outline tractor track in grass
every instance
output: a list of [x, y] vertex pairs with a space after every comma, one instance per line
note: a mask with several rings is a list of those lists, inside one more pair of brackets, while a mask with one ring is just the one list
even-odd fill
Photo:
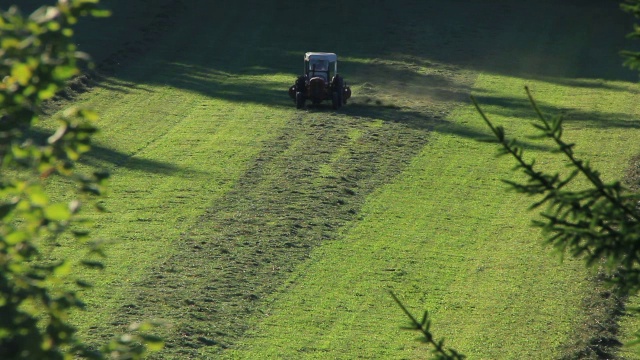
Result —
[[164, 261], [136, 286], [138, 292], [134, 304], [124, 304], [118, 323], [124, 325], [136, 320], [158, 316], [177, 320], [172, 329], [173, 336], [168, 336], [167, 351], [158, 356], [178, 355], [182, 358], [196, 356], [200, 347], [213, 346], [223, 349], [234, 344], [251, 325], [247, 321], [251, 315], [267, 306], [262, 300], [281, 288], [291, 272], [306, 259], [313, 248], [324, 242], [337, 240], [347, 224], [356, 218], [367, 195], [399, 173], [410, 160], [427, 143], [429, 122], [424, 121], [424, 127], [409, 126], [400, 122], [385, 122], [373, 123], [365, 118], [353, 117], [323, 111], [298, 113], [279, 137], [265, 145], [262, 152], [230, 193], [211, 207], [179, 241], [174, 254]]

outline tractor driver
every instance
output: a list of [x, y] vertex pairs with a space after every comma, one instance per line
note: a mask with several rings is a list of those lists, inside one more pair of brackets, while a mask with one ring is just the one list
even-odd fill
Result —
[[317, 60], [311, 63], [311, 77], [320, 76], [326, 79], [326, 72], [328, 69], [328, 61], [326, 60]]
[[326, 60], [318, 60], [316, 64], [316, 71], [327, 71], [328, 67], [328, 61]]

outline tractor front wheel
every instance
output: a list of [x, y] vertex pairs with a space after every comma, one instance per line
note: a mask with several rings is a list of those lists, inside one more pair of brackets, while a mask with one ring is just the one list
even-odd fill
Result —
[[297, 109], [301, 109], [304, 107], [305, 101], [304, 94], [301, 92], [296, 92], [296, 107]]

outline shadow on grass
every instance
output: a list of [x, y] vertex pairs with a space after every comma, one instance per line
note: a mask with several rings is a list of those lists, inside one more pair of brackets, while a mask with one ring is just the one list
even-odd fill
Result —
[[[621, 59], [616, 52], [625, 47], [624, 36], [630, 29], [631, 20], [616, 5], [595, 1], [581, 2], [580, 10], [570, 3], [535, 3], [500, 1], [490, 3], [459, 0], [444, 2], [419, 2], [408, 0], [370, 2], [362, 0], [318, 4], [311, 15], [304, 4], [282, 0], [267, 4], [246, 0], [224, 7], [201, 0], [189, 2], [174, 21], [175, 26], [164, 29], [143, 29], [154, 36], [144, 50], [119, 55], [118, 62], [123, 64], [114, 70], [112, 79], [102, 82], [101, 86], [124, 92], [146, 90], [144, 84], [169, 86], [244, 105], [256, 104], [279, 108], [295, 107], [286, 91], [302, 69], [302, 55], [307, 51], [334, 51], [342, 58], [338, 68], [348, 83], [357, 89], [353, 98], [384, 99], [383, 107], [355, 102], [340, 110], [347, 115], [405, 123], [409, 126], [426, 130], [435, 130], [434, 124], [444, 120], [438, 116], [439, 109], [467, 101], [477, 73], [483, 72], [527, 79], [537, 79], [572, 86], [625, 90], [609, 81], [634, 81], [638, 75], [620, 66]], [[614, 112], [590, 112], [552, 107], [539, 98], [544, 111], [551, 115], [566, 112], [570, 121], [588, 122], [590, 126], [606, 128], [636, 128], [635, 120]], [[530, 118], [533, 112], [526, 100], [480, 96], [480, 104], [494, 105], [498, 114], [514, 117]], [[471, 138], [485, 138], [484, 134], [457, 124], [447, 128], [459, 135]], [[312, 34], [291, 26], [291, 20], [297, 18], [304, 13], [305, 29], [322, 29], [322, 34]], [[399, 105], [390, 102], [385, 96], [395, 93], [400, 97]], [[285, 75], [289, 80], [269, 80], [273, 74]], [[408, 110], [403, 101], [410, 101], [420, 110]], [[582, 81], [574, 78], [599, 79], [604, 81]], [[123, 49], [131, 48], [133, 44], [124, 44]]]
[[[494, 140], [488, 129], [485, 133], [474, 128], [468, 127], [456, 122], [449, 121], [444, 119], [444, 114], [428, 114], [423, 112], [408, 110], [401, 108], [392, 106], [377, 104], [362, 104], [358, 103], [342, 108], [340, 112], [345, 113], [351, 116], [366, 119], [366, 121], [379, 120], [388, 122], [401, 123], [408, 127], [421, 130], [438, 132], [481, 141], [490, 141]], [[518, 144], [524, 148], [529, 150], [550, 151], [554, 149], [552, 147], [518, 139]], [[477, 120], [481, 122], [479, 114]]]
[[154, 160], [144, 159], [101, 146], [94, 144], [89, 152], [83, 155], [80, 162], [98, 168], [102, 166], [106, 163], [113, 166], [125, 168], [129, 170], [138, 171], [152, 174], [169, 175], [181, 173], [185, 176], [201, 174], [202, 172], [181, 167], [169, 162], [163, 162]]
[[[137, 78], [133, 72], [119, 71], [134, 59], [149, 56], [188, 65], [173, 76], [163, 76], [164, 82], [212, 96], [228, 97], [239, 102], [250, 101], [272, 103], [274, 98], [246, 88], [226, 93], [215, 91], [215, 82], [207, 83], [206, 79], [188, 80], [193, 71], [209, 73], [222, 72], [237, 76], [260, 73], [290, 73], [292, 83], [302, 66], [302, 54], [307, 51], [332, 51], [347, 59], [372, 60], [367, 64], [351, 61], [342, 62], [347, 80], [363, 82], [372, 77], [382, 80], [419, 81], [438, 87], [447, 87], [447, 77], [433, 74], [416, 77], [418, 68], [442, 64], [478, 71], [525, 78], [541, 78], [560, 83], [576, 78], [633, 81], [637, 80], [637, 74], [622, 67], [618, 52], [629, 45], [623, 38], [631, 29], [632, 20], [629, 15], [622, 13], [615, 2], [581, 1], [579, 9], [572, 1], [535, 3], [504, 1], [486, 3], [469, 0], [438, 2], [406, 0], [372, 2], [363, 0], [315, 4], [312, 14], [304, 3], [280, 0], [269, 3], [241, 0], [223, 8], [216, 3], [202, 0], [184, 1], [175, 0], [168, 2], [182, 3], [180, 12], [170, 25], [165, 22], [151, 22], [142, 28], [131, 30], [146, 34], [143, 50], [136, 42], [123, 44], [116, 57], [121, 66], [114, 75], [128, 82], [146, 81], [159, 83], [147, 77]], [[83, 35], [89, 49], [97, 48], [106, 34]], [[115, 1], [109, 4], [115, 15], [128, 12], [128, 1]], [[298, 17], [305, 13], [305, 29], [322, 29], [321, 33], [313, 34], [291, 25]], [[609, 88], [616, 85], [595, 83], [585, 86]], [[395, 66], [380, 65], [376, 60], [397, 62]], [[104, 32], [114, 31], [103, 21]], [[285, 94], [289, 83], [281, 84]], [[146, 1], [138, 0], [136, 4], [142, 7]], [[101, 28], [88, 27], [93, 33]], [[105, 63], [115, 60], [106, 58]]]
[[[171, 163], [139, 158], [122, 152], [117, 151], [101, 145], [92, 144], [89, 152], [83, 154], [79, 162], [83, 164], [89, 165], [97, 169], [104, 168], [106, 164], [109, 167], [120, 167], [132, 170], [155, 174], [172, 175], [170, 174], [182, 173], [186, 175], [200, 174], [201, 172], [184, 168]], [[44, 144], [52, 134], [38, 129], [32, 129], [25, 137], [29, 137], [36, 143]]]
[[[585, 111], [573, 108], [560, 108], [547, 104], [542, 100], [536, 98], [536, 102], [543, 114], [548, 117], [553, 117], [559, 115], [563, 116], [565, 120], [565, 124], [578, 123], [582, 123], [582, 126], [596, 128], [608, 129], [609, 128], [623, 128], [636, 129], [640, 128], [640, 120], [627, 114], [615, 112], [603, 112]], [[530, 119], [536, 116], [531, 104], [527, 98], [510, 98], [487, 96], [477, 96], [476, 98], [482, 107], [491, 107], [490, 112], [497, 115], [524, 120]]]

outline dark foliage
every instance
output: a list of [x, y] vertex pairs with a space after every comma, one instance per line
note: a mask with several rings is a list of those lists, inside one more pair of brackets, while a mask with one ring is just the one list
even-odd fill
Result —
[[[148, 334], [149, 325], [135, 325], [130, 329], [138, 335], [126, 335], [115, 339], [99, 351], [89, 348], [77, 337], [75, 328], [68, 320], [69, 312], [85, 307], [76, 290], [92, 286], [71, 275], [78, 269], [101, 269], [102, 245], [90, 239], [79, 214], [84, 204], [96, 204], [96, 197], [102, 194], [108, 173], [80, 174], [74, 168], [81, 155], [90, 149], [90, 139], [97, 129], [91, 124], [98, 116], [89, 109], [68, 108], [57, 120], [60, 124], [55, 133], [45, 139], [30, 129], [39, 119], [44, 103], [67, 86], [67, 82], [80, 72], [78, 63], [87, 59], [86, 55], [76, 51], [72, 38], [72, 27], [83, 15], [103, 16], [109, 14], [97, 7], [98, 0], [60, 0], [56, 6], [44, 6], [25, 18], [16, 7], [0, 13], [0, 169], [0, 359], [68, 359], [76, 357], [99, 359], [107, 357], [132, 359], [141, 357], [149, 346], [157, 348], [162, 341]], [[76, 265], [65, 259], [49, 260], [43, 253], [43, 247], [55, 241], [63, 234], [68, 234], [87, 247], [87, 256]], [[75, 197], [65, 202], [54, 202], [44, 189], [44, 183], [53, 178], [63, 178], [75, 193]]]

